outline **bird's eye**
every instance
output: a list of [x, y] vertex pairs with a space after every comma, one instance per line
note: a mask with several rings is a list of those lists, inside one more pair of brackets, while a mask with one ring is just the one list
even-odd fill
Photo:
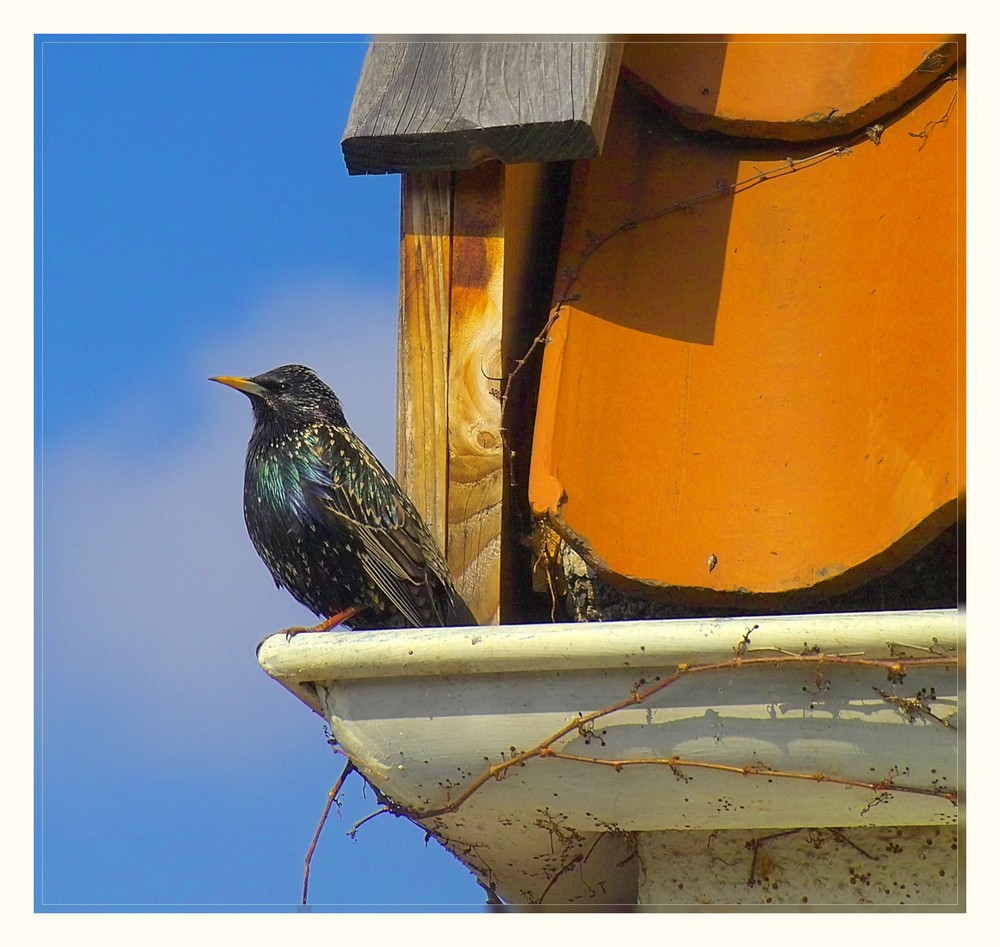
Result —
[[275, 391], [280, 393], [287, 392], [290, 388], [289, 383], [284, 381], [274, 383], [272, 387]]

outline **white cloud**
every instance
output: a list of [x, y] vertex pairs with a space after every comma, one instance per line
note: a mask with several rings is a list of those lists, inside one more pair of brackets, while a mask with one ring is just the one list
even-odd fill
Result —
[[394, 437], [396, 304], [393, 291], [371, 298], [330, 284], [288, 287], [261, 301], [238, 338], [217, 339], [177, 371], [176, 384], [196, 386], [203, 422], [186, 437], [171, 438], [169, 452], [132, 451], [136, 423], [167, 405], [162, 392], [125, 391], [113, 417], [99, 418], [77, 438], [46, 453], [44, 460], [44, 646], [45, 726], [57, 726], [72, 705], [98, 709], [141, 737], [152, 755], [205, 755], [206, 743], [214, 752], [241, 751], [232, 738], [236, 718], [260, 740], [281, 739], [274, 718], [308, 711], [266, 678], [255, 662], [255, 646], [261, 637], [286, 625], [311, 621], [311, 615], [274, 584], [249, 542], [242, 519], [243, 458], [252, 423], [249, 405], [243, 396], [207, 382], [209, 374], [253, 374], [292, 360], [310, 364], [339, 393], [352, 426], [392, 469]]

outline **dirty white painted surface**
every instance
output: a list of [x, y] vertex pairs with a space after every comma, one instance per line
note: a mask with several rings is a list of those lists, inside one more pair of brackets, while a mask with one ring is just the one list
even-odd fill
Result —
[[816, 908], [833, 905], [930, 905], [939, 907], [958, 904], [958, 834], [954, 826], [882, 826], [835, 829], [803, 829], [790, 834], [753, 832], [748, 830], [640, 833], [638, 849], [642, 869], [639, 876], [638, 903], [645, 906], [748, 905], [791, 905]]
[[[433, 831], [508, 902], [659, 904], [673, 882], [658, 872], [672, 848], [690, 849], [692, 870], [684, 873], [708, 903], [736, 903], [730, 884], [696, 860], [701, 835], [726, 832], [737, 843], [788, 829], [934, 827], [953, 834], [958, 808], [934, 791], [958, 789], [959, 676], [955, 664], [908, 669], [903, 681], [889, 682], [885, 669], [802, 662], [733, 666], [683, 676], [638, 704], [615, 710], [551, 743], [553, 749], [583, 760], [536, 757], [487, 780], [454, 811], [424, 816], [454, 801], [492, 766], [542, 743], [580, 716], [602, 710], [678, 672], [678, 666], [730, 663], [752, 625], [746, 659], [797, 654], [816, 645], [825, 655], [880, 658], [960, 655], [965, 615], [948, 611], [529, 626], [300, 635], [287, 642], [279, 635], [263, 641], [258, 655], [263, 668], [327, 718], [340, 747], [379, 790]], [[907, 715], [877, 692], [907, 698], [933, 691], [929, 714]], [[789, 871], [789, 896], [811, 896], [805, 873]], [[956, 858], [937, 891], [927, 879], [923, 894], [954, 891]], [[876, 790], [831, 780], [892, 784]], [[788, 836], [791, 853], [809, 833]], [[624, 761], [618, 768], [587, 761]], [[744, 775], [712, 766], [754, 770]], [[832, 777], [826, 781], [781, 774]]]

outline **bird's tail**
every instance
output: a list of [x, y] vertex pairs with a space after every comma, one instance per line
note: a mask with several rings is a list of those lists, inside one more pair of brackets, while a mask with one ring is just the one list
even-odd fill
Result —
[[453, 591], [445, 622], [447, 626], [457, 627], [468, 626], [476, 626], [479, 624], [468, 605], [462, 597], [457, 591]]

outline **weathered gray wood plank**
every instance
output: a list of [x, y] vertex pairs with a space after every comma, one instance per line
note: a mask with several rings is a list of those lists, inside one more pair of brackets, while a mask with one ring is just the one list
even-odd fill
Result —
[[605, 42], [523, 42], [374, 42], [368, 49], [342, 142], [345, 163], [351, 174], [428, 170], [467, 169], [493, 157], [506, 163], [541, 162], [595, 157], [602, 147], [624, 44]]

